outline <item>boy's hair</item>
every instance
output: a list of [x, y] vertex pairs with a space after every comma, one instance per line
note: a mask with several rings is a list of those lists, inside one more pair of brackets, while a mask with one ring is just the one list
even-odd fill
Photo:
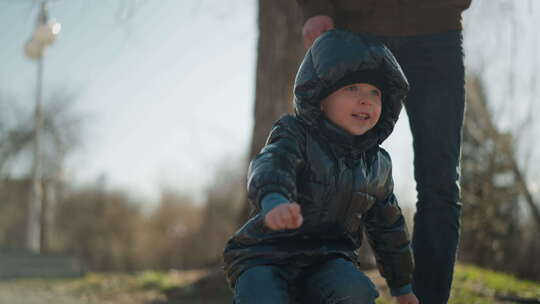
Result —
[[319, 96], [314, 98], [320, 102], [325, 98], [334, 92], [346, 86], [357, 83], [367, 83], [372, 85], [376, 87], [383, 92], [382, 96], [384, 99], [384, 92], [387, 91], [385, 82], [384, 77], [379, 70], [374, 69], [370, 70], [364, 70], [360, 71], [352, 72], [346, 75], [338, 81], [320, 92]]

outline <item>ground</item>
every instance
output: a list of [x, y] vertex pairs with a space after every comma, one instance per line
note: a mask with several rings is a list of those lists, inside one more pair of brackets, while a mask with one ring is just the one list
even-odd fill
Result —
[[[130, 274], [116, 274], [90, 273], [81, 278], [56, 280], [34, 279], [0, 281], [0, 303], [19, 304], [41, 304], [45, 303], [64, 304], [172, 304], [180, 303], [185, 304], [231, 304], [231, 295], [218, 271], [213, 273], [208, 270], [198, 270], [194, 271], [144, 272]], [[516, 303], [540, 303], [540, 282], [531, 282], [519, 280], [511, 276], [471, 266], [457, 265], [450, 304], [493, 304]], [[375, 270], [367, 272], [378, 287], [382, 295], [376, 304], [388, 304], [393, 303], [389, 296], [383, 280]]]

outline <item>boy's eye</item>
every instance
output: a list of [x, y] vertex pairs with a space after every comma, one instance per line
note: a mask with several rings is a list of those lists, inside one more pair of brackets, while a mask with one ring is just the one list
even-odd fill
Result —
[[371, 91], [372, 95], [376, 96], [380, 96], [380, 92], [377, 90], [373, 90]]
[[355, 86], [351, 86], [344, 88], [349, 91], [356, 91], [357, 89], [357, 87]]

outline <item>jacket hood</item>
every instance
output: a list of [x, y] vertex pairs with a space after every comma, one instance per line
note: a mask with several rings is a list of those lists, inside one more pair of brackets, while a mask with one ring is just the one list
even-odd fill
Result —
[[[349, 135], [347, 142], [357, 147], [361, 145], [365, 151], [375, 145], [381, 144], [392, 132], [402, 107], [402, 102], [408, 92], [409, 84], [396, 59], [387, 47], [372, 35], [362, 35], [342, 30], [333, 29], [320, 36], [306, 53], [296, 76], [294, 87], [294, 105], [296, 116], [304, 122], [315, 127], [332, 125], [324, 116], [320, 110], [320, 101], [336, 90], [347, 85], [360, 82], [369, 83], [378, 87], [382, 92], [382, 112], [378, 123], [370, 130], [364, 134], [357, 136]], [[331, 132], [338, 132], [342, 138], [347, 136], [345, 131], [339, 131], [334, 127]]]

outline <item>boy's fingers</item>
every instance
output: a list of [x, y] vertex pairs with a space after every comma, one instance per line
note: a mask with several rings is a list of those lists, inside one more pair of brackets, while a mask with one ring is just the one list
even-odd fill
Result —
[[299, 214], [291, 212], [291, 220], [289, 224], [288, 228], [293, 229], [295, 229], [299, 227], [298, 223], [299, 221], [299, 216], [302, 217]]
[[277, 213], [269, 213], [269, 227], [273, 230], [277, 230], [281, 229], [282, 223], [281, 225], [279, 217], [275, 214]]
[[292, 222], [292, 217], [289, 211], [288, 210], [284, 210], [279, 214], [280, 216], [280, 218], [284, 226], [285, 227], [289, 227]]
[[291, 203], [286, 205], [278, 207], [279, 209], [274, 210], [270, 212], [266, 215], [264, 220], [266, 225], [273, 230], [289, 229], [293, 229], [297, 228], [302, 225], [303, 219], [300, 210], [300, 205], [296, 203]]
[[276, 228], [275, 230], [283, 229], [285, 226], [285, 222], [283, 218], [282, 218], [280, 213], [279, 212], [274, 214], [274, 223]]
[[273, 230], [275, 230], [274, 219], [273, 221], [272, 214], [271, 215], [270, 213], [265, 216], [265, 222], [266, 226], [267, 226]]
[[301, 209], [299, 204], [297, 203], [292, 203], [288, 205], [288, 208], [291, 213], [296, 216], [301, 214], [300, 213]]
[[271, 222], [273, 231], [274, 230], [278, 230], [279, 228], [279, 223], [277, 218], [274, 213], [271, 217]]
[[292, 203], [289, 207], [289, 211], [291, 212], [292, 216], [292, 227], [290, 228], [296, 228], [300, 227], [303, 221], [303, 218], [300, 211], [301, 210], [300, 205], [296, 203]]
[[303, 222], [303, 217], [300, 215], [294, 219], [293, 226], [292, 228], [297, 228], [301, 226]]

